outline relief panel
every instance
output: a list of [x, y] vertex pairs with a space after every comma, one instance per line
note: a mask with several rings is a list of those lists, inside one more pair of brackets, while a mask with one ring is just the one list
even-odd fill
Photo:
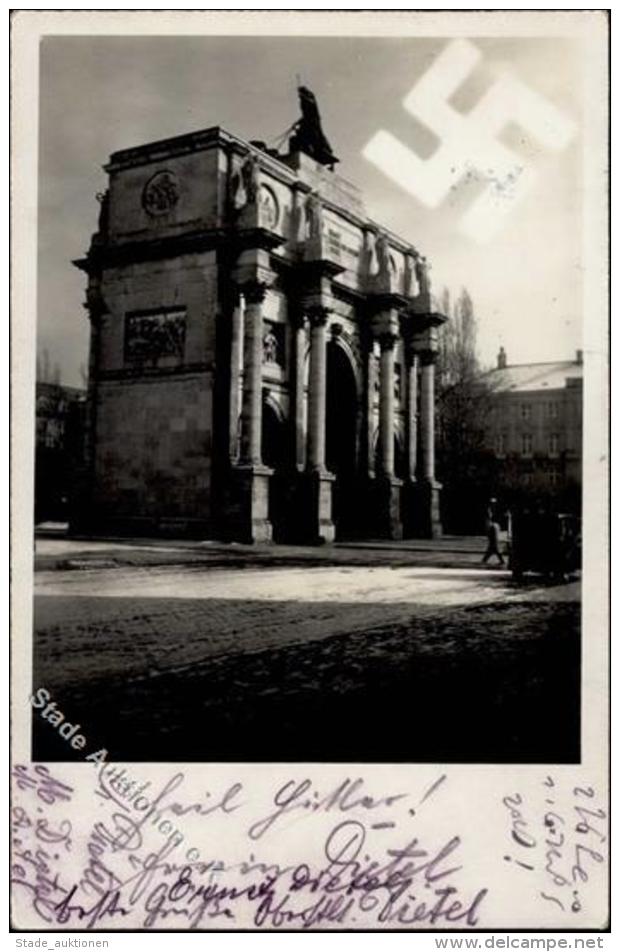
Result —
[[124, 362], [131, 364], [158, 366], [161, 362], [168, 366], [181, 364], [184, 358], [186, 327], [186, 308], [176, 308], [158, 311], [129, 313], [125, 316], [124, 339]]

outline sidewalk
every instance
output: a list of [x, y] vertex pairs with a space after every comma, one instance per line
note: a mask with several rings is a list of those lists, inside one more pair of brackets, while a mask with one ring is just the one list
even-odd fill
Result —
[[324, 546], [252, 545], [206, 541], [109, 537], [93, 539], [68, 538], [60, 524], [44, 524], [37, 528], [35, 550], [35, 571], [95, 569], [139, 565], [167, 566], [180, 565], [207, 565], [211, 567], [242, 567], [256, 565], [270, 566], [315, 564], [332, 565], [365, 565], [388, 564], [396, 566], [433, 566], [445, 568], [464, 568], [479, 565], [485, 546], [485, 537], [445, 536], [437, 540], [413, 539], [395, 541], [373, 540], [342, 542]]
[[415, 552], [440, 552], [456, 554], [467, 554], [476, 555], [480, 560], [485, 550], [487, 542], [487, 537], [483, 535], [477, 536], [458, 536], [444, 535], [436, 539], [429, 539], [415, 538], [395, 541], [389, 540], [368, 540], [356, 542], [336, 543], [336, 546], [357, 549], [385, 549]]

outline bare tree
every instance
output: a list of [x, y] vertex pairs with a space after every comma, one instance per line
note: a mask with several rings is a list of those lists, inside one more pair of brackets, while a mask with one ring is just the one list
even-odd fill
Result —
[[438, 425], [438, 441], [437, 452], [439, 477], [443, 484], [444, 522], [447, 531], [476, 532], [482, 528], [485, 508], [494, 480], [494, 457], [485, 447], [485, 430], [491, 405], [492, 390], [482, 376], [476, 349], [477, 328], [473, 303], [467, 288], [463, 288], [451, 307], [449, 291], [444, 290], [442, 301], [444, 312], [450, 319], [442, 329], [438, 359], [437, 415]]

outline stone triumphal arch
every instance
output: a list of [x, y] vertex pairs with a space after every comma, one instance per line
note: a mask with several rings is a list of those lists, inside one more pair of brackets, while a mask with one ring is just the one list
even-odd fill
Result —
[[336, 159], [323, 141], [314, 149], [300, 122], [285, 155], [215, 128], [115, 152], [106, 166], [110, 185], [101, 199], [99, 225], [85, 257], [75, 263], [88, 275], [86, 305], [91, 327], [85, 485], [74, 523], [80, 530], [181, 534], [251, 541], [313, 542], [359, 536], [433, 535], [440, 531], [434, 463], [434, 370], [438, 329], [445, 318], [433, 309], [425, 260], [411, 244], [368, 218], [359, 190], [332, 169]]

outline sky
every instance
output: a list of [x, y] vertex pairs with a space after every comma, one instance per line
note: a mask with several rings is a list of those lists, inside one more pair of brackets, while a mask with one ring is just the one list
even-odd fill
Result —
[[449, 37], [388, 37], [44, 36], [40, 45], [38, 325], [37, 352], [48, 350], [50, 365], [59, 364], [63, 384], [81, 385], [81, 368], [87, 365], [88, 324], [84, 303], [86, 277], [70, 263], [86, 251], [99, 214], [95, 194], [105, 189], [107, 177], [102, 167], [114, 150], [217, 125], [244, 139], [275, 140], [298, 118], [297, 77], [316, 94], [326, 135], [339, 158], [338, 173], [361, 187], [369, 216], [413, 243], [430, 260], [433, 291], [439, 295], [446, 286], [455, 298], [464, 285], [473, 299], [478, 326], [479, 354], [484, 365], [493, 365], [500, 344], [505, 347], [509, 363], [571, 359], [582, 342], [582, 166], [580, 46], [576, 40], [553, 38], [469, 38], [482, 54], [480, 62], [451, 99], [453, 107], [465, 115], [508, 69], [574, 123], [572, 141], [558, 152], [545, 150], [515, 123], [509, 123], [500, 136], [538, 176], [533, 187], [505, 218], [500, 229], [486, 242], [475, 241], [460, 230], [461, 217], [483, 186], [465, 181], [435, 208], [394, 182], [362, 153], [379, 129], [388, 131], [424, 159], [432, 156], [437, 136], [403, 107], [403, 99], [450, 41]]

